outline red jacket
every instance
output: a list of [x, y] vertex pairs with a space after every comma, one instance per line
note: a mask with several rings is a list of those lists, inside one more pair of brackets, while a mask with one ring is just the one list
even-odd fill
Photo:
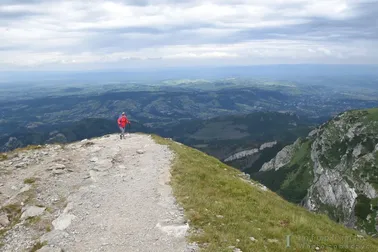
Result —
[[123, 128], [125, 128], [127, 124], [128, 124], [130, 123], [126, 116], [127, 115], [123, 115], [117, 119], [119, 120], [117, 121], [119, 126]]

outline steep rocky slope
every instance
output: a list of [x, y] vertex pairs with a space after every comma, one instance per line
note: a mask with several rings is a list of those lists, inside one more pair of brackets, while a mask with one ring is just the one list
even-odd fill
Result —
[[291, 201], [302, 204], [311, 211], [326, 213], [333, 219], [350, 227], [362, 230], [372, 235], [378, 234], [378, 220], [377, 216], [378, 210], [378, 109], [351, 111], [341, 114], [310, 133], [306, 139], [299, 139], [292, 145], [286, 147], [279, 152], [276, 157], [269, 162], [264, 164], [256, 178], [269, 187]]

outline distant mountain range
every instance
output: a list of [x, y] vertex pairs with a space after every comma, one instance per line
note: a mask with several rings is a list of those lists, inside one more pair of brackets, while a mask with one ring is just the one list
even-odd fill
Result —
[[[122, 90], [122, 85], [96, 86], [91, 87], [83, 86], [60, 86], [48, 88], [38, 88], [30, 89], [26, 86], [5, 88], [0, 94], [0, 147], [7, 143], [10, 137], [17, 136], [22, 138], [24, 143], [33, 143], [47, 141], [52, 137], [42, 135], [83, 124], [89, 127], [88, 133], [66, 136], [67, 141], [76, 140], [82, 135], [95, 135], [102, 132], [117, 131], [116, 125], [113, 124], [120, 112], [126, 111], [129, 118], [144, 131], [168, 133], [178, 138], [187, 133], [178, 130], [193, 121], [196, 128], [201, 127], [201, 121], [212, 120], [217, 117], [227, 121], [229, 117], [243, 115], [259, 112], [276, 111], [300, 116], [300, 120], [307, 117], [316, 122], [321, 122], [335, 114], [353, 108], [365, 108], [378, 106], [378, 101], [370, 99], [374, 92], [369, 92], [370, 97], [362, 93], [356, 93], [349, 91], [345, 93], [339, 93], [329, 87], [309, 85], [305, 86], [295, 85], [286, 81], [255, 80], [227, 79], [194, 84], [190, 81], [181, 80], [169, 81], [166, 86], [152, 85], [144, 85], [139, 88], [131, 86], [129, 91]], [[98, 125], [104, 125], [110, 124], [102, 129], [97, 129], [88, 118], [98, 118], [102, 120]], [[198, 132], [194, 138], [202, 138], [206, 132]], [[217, 128], [217, 136], [234, 133], [223, 133]], [[20, 144], [13, 140], [10, 144], [16, 146]], [[209, 124], [210, 128], [216, 129], [215, 125]], [[223, 159], [227, 156], [215, 154]], [[233, 139], [237, 136], [227, 136], [229, 138]], [[249, 146], [246, 148], [254, 148], [257, 146]], [[246, 116], [245, 120], [251, 120]], [[252, 118], [251, 123], [256, 122]], [[230, 153], [226, 150], [225, 155]], [[213, 138], [214, 134], [208, 137]], [[247, 133], [238, 133], [242, 135]]]

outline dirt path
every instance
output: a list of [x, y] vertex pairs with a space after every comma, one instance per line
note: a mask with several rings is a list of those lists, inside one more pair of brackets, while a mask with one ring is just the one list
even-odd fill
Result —
[[[194, 251], [186, 242], [185, 237], [189, 226], [184, 222], [183, 213], [176, 204], [168, 184], [170, 163], [173, 156], [167, 147], [156, 144], [149, 136], [132, 134], [124, 140], [120, 140], [118, 134], [68, 145], [61, 151], [55, 151], [53, 156], [46, 154], [46, 159], [38, 164], [30, 165], [28, 177], [32, 173], [43, 181], [38, 184], [40, 193], [39, 197], [52, 198], [57, 195], [66, 195], [65, 202], [62, 208], [55, 212], [52, 224], [52, 230], [40, 237], [40, 241], [48, 244], [41, 251], [58, 251], [62, 249], [66, 251], [159, 251]], [[24, 251], [23, 248], [9, 246], [5, 245], [0, 251]], [[66, 166], [60, 169], [56, 168], [44, 170], [37, 169], [38, 165], [46, 165], [50, 167]], [[18, 236], [15, 230], [7, 236], [11, 244], [13, 235]]]

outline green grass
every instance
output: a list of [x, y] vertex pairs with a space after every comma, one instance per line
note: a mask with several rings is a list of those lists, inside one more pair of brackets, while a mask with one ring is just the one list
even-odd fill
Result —
[[17, 223], [19, 219], [21, 216], [21, 212], [22, 206], [19, 204], [12, 204], [4, 206], [1, 209], [1, 211], [6, 213], [11, 223]]
[[[325, 215], [313, 214], [302, 208], [286, 201], [271, 191], [264, 191], [240, 179], [240, 172], [199, 151], [171, 141], [154, 136], [156, 143], [167, 145], [176, 155], [171, 171], [172, 175], [171, 183], [175, 197], [185, 210], [185, 214], [194, 230], [201, 230], [201, 232], [193, 232], [188, 240], [199, 243], [203, 251], [233, 251], [228, 246], [234, 246], [244, 251], [314, 251], [315, 246], [319, 247], [326, 246], [326, 251], [378, 251], [378, 240], [368, 237], [362, 240], [357, 237], [357, 232], [332, 221]], [[290, 248], [286, 248], [286, 238], [290, 235]], [[277, 242], [269, 242], [268, 239], [277, 239]], [[249, 237], [253, 237], [258, 240], [254, 242]], [[222, 215], [223, 219], [216, 216]]]
[[0, 161], [3, 161], [8, 159], [8, 156], [6, 154], [0, 153]]
[[32, 186], [29, 190], [18, 194], [18, 200], [19, 198], [20, 202], [24, 202], [24, 204], [29, 204], [33, 205], [38, 204], [38, 202], [37, 197], [36, 199], [37, 194], [35, 186], [32, 185]]
[[40, 216], [37, 216], [33, 217], [27, 218], [24, 224], [27, 227], [29, 227], [42, 232], [50, 232], [52, 229], [52, 220], [49, 218], [45, 218]]
[[12, 154], [10, 155], [14, 154], [18, 154], [20, 152], [26, 151], [37, 150], [42, 149], [46, 146], [40, 145], [29, 145], [25, 147], [22, 147], [15, 149], [8, 153]]
[[27, 184], [32, 184], [36, 182], [36, 178], [32, 177], [30, 178], [28, 178], [24, 180], [24, 183]]
[[291, 160], [289, 164], [288, 164], [276, 171], [274, 170], [258, 174], [253, 177], [265, 185], [273, 191], [279, 194], [287, 200], [291, 202], [299, 204], [307, 194], [307, 191], [311, 184], [313, 180], [312, 168], [313, 164], [310, 156], [311, 144], [312, 142], [309, 140], [299, 142], [295, 147], [294, 155]]
[[19, 151], [34, 150], [41, 149], [44, 147], [40, 145], [28, 145], [28, 146], [16, 149], [15, 151]]
[[273, 191], [278, 193], [287, 200], [294, 203], [300, 203], [307, 194], [307, 190], [312, 182], [313, 176], [311, 173], [312, 166], [313, 166], [310, 155], [312, 141], [307, 140], [297, 145], [295, 153], [290, 163], [281, 169], [288, 169], [291, 171], [284, 175], [282, 174], [273, 174], [277, 172], [276, 171], [269, 176], [279, 176], [283, 179], [279, 186], [279, 189]]
[[33, 216], [35, 217], [30, 217], [26, 219], [26, 222], [28, 226], [30, 226], [37, 223], [41, 221], [41, 217], [39, 216]]
[[311, 150], [311, 146], [312, 142], [308, 140], [302, 143], [301, 143], [299, 147], [296, 148], [298, 148], [295, 152], [295, 154], [292, 159], [290, 163], [290, 165], [300, 165], [304, 162], [302, 162], [306, 157]]
[[313, 175], [311, 174], [312, 162], [309, 157], [309, 160], [304, 164], [303, 164], [290, 173], [282, 184], [280, 188], [281, 189], [276, 192], [289, 201], [295, 203], [300, 204], [300, 203], [306, 195], [307, 191], [311, 184], [313, 180]]
[[19, 204], [8, 204], [10, 205], [6, 205], [0, 208], [0, 213], [2, 213], [2, 212], [6, 214], [10, 222], [10, 225], [5, 228], [0, 230], [0, 244], [2, 238], [8, 230], [9, 230], [15, 225], [19, 222], [21, 216], [22, 206]]
[[368, 113], [367, 117], [369, 118], [367, 119], [374, 121], [378, 121], [378, 108], [374, 108], [366, 110]]
[[52, 227], [51, 223], [50, 225], [46, 225], [45, 230], [47, 232], [51, 232], [53, 227]]
[[49, 213], [53, 213], [54, 211], [55, 210], [51, 207], [46, 207], [46, 211]]
[[44, 242], [40, 243], [42, 242], [37, 242], [30, 250], [30, 252], [35, 252], [42, 248], [43, 247], [47, 245], [47, 242]]

